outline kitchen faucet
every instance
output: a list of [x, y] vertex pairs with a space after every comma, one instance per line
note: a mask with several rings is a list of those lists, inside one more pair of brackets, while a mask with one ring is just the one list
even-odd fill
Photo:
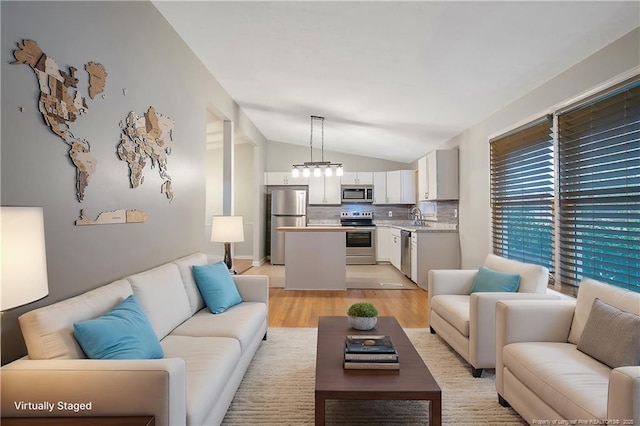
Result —
[[414, 226], [415, 225], [422, 225], [423, 221], [422, 217], [422, 213], [420, 209], [416, 206], [415, 206], [411, 209], [410, 214], [410, 216], [413, 221]]

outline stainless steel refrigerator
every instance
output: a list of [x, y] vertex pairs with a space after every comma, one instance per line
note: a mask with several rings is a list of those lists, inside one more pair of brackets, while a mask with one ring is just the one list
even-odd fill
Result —
[[285, 233], [277, 231], [277, 228], [282, 226], [303, 227], [307, 226], [307, 190], [285, 189], [273, 189], [271, 195], [271, 239], [270, 260], [271, 264], [284, 264], [285, 260], [285, 253], [284, 249], [285, 239]]

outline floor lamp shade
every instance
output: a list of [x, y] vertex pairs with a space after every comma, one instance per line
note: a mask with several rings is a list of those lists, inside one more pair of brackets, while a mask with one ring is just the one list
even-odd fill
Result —
[[211, 242], [224, 242], [225, 253], [224, 256], [224, 261], [230, 271], [232, 269], [232, 260], [230, 243], [235, 242], [240, 242], [244, 241], [243, 223], [242, 216], [214, 216], [212, 222]]
[[0, 207], [0, 221], [1, 249], [0, 256], [2, 265], [0, 287], [0, 310], [2, 311], [26, 304], [40, 299], [48, 295], [47, 267], [43, 215], [43, 209], [39, 207]]

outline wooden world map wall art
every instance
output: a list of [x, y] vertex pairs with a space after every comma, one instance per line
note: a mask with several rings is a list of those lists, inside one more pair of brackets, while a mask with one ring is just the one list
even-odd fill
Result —
[[[98, 161], [91, 152], [91, 145], [88, 140], [77, 137], [72, 131], [72, 126], [80, 116], [87, 113], [89, 109], [86, 100], [78, 88], [79, 80], [76, 76], [77, 68], [69, 66], [68, 72], [60, 68], [54, 59], [43, 52], [35, 40], [25, 39], [17, 43], [18, 48], [13, 51], [14, 60], [12, 64], [28, 64], [35, 74], [39, 88], [38, 109], [49, 129], [69, 147], [68, 155], [76, 171], [76, 199], [82, 203], [89, 182], [97, 167]], [[142, 118], [130, 112], [125, 126], [120, 125], [128, 139], [122, 138], [118, 147], [118, 156], [129, 163], [131, 186], [135, 187], [141, 183], [142, 170], [146, 163], [146, 158], [151, 159], [152, 167], [158, 164], [160, 176], [164, 180], [161, 190], [171, 202], [173, 195], [171, 179], [167, 173], [167, 156], [171, 151], [169, 145], [174, 125], [173, 119], [156, 113], [152, 106]], [[80, 213], [80, 219], [75, 221], [75, 225], [87, 225], [125, 223], [137, 223], [146, 221], [148, 216], [144, 211], [120, 209], [99, 213], [95, 221], [88, 219], [83, 209]], [[104, 91], [108, 74], [104, 66], [97, 62], [89, 62], [83, 66], [88, 75], [88, 93], [91, 100]]]

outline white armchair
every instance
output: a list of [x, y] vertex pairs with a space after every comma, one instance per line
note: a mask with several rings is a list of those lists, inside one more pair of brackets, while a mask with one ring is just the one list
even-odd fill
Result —
[[[576, 300], [547, 303], [536, 301], [518, 301], [506, 300], [498, 303], [496, 311], [497, 321], [496, 336], [497, 340], [496, 387], [500, 403], [504, 406], [511, 405], [528, 423], [535, 423], [536, 419], [546, 419], [549, 424], [569, 424], [578, 420], [582, 424], [605, 424], [640, 424], [640, 368], [638, 364], [638, 319], [628, 320], [640, 316], [640, 294], [589, 279], [581, 282]], [[589, 328], [590, 316], [599, 309], [593, 302], [596, 298], [610, 306], [607, 318], [596, 315], [591, 321], [599, 327]], [[583, 343], [585, 339], [599, 342], [595, 347]]]
[[520, 275], [520, 284], [517, 292], [486, 292], [470, 294], [478, 270], [430, 270], [429, 275], [428, 290], [429, 322], [431, 333], [436, 333], [464, 358], [471, 365], [473, 377], [480, 377], [483, 368], [495, 368], [496, 363], [495, 330], [495, 308], [498, 300], [513, 299], [561, 299], [561, 294], [547, 288], [549, 273], [547, 269], [541, 266], [506, 259], [489, 253], [483, 265], [492, 270]]

